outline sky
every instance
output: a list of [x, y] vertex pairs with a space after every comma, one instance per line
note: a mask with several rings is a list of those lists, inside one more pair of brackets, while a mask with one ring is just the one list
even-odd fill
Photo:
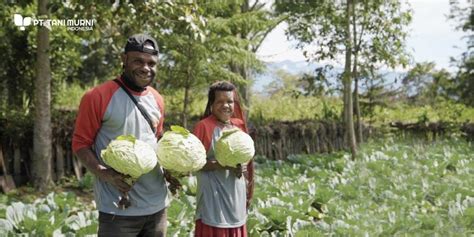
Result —
[[[463, 33], [455, 30], [455, 22], [447, 19], [450, 7], [449, 0], [410, 0], [409, 2], [413, 9], [413, 17], [411, 25], [409, 26], [410, 32], [407, 42], [408, 49], [413, 56], [415, 62], [419, 62], [432, 61], [436, 63], [438, 69], [444, 68], [450, 70], [454, 70], [450, 65], [450, 57], [456, 57], [466, 50], [466, 41], [462, 39]], [[295, 49], [296, 42], [290, 42], [287, 40], [284, 32], [287, 26], [286, 23], [282, 23], [271, 32], [264, 41], [257, 52], [258, 57], [265, 62], [275, 62], [287, 60], [296, 61], [304, 61], [305, 59], [300, 50]]]

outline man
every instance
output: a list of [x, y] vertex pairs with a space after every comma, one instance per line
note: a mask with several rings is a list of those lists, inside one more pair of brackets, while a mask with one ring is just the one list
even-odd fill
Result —
[[[99, 211], [99, 236], [166, 236], [166, 208], [169, 203], [167, 196], [167, 189], [162, 169], [158, 166], [150, 172], [142, 176], [131, 186], [124, 181], [126, 177], [104, 164], [100, 156], [101, 150], [106, 148], [110, 141], [121, 135], [133, 135], [138, 139], [146, 142], [156, 148], [157, 138], [162, 135], [164, 116], [164, 104], [162, 96], [150, 86], [155, 77], [158, 60], [158, 46], [155, 39], [145, 34], [138, 34], [130, 37], [126, 44], [122, 59], [124, 71], [117, 81], [110, 80], [88, 91], [83, 97], [80, 104], [75, 126], [72, 144], [74, 153], [87, 169], [95, 175], [96, 179], [94, 187], [95, 200]], [[125, 209], [120, 208], [119, 201], [120, 197], [128, 192], [131, 205]], [[148, 121], [120, 84], [124, 86], [144, 109], [149, 117]]]

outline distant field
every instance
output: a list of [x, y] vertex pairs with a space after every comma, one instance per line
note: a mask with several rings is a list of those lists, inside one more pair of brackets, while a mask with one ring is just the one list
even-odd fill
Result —
[[[303, 119], [320, 119], [333, 118], [342, 114], [342, 99], [336, 98], [306, 97], [303, 96], [296, 98], [289, 96], [285, 96], [270, 98], [268, 97], [254, 96], [252, 101], [250, 114], [253, 121], [271, 121], [275, 120], [280, 121], [282, 120], [291, 121]], [[362, 110], [362, 118], [365, 123], [370, 123], [376, 126], [382, 126], [395, 121], [409, 122], [428, 121], [432, 122], [445, 121], [462, 123], [467, 121], [474, 122], [474, 108], [467, 107], [461, 104], [457, 104], [453, 102], [441, 100], [438, 104], [432, 105], [416, 106], [400, 102], [394, 102], [385, 107], [376, 106], [373, 111], [372, 115], [366, 111]]]

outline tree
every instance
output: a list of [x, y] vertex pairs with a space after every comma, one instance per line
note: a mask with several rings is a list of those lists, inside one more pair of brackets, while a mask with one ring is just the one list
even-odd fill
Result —
[[400, 88], [395, 89], [393, 84], [395, 84], [397, 79], [392, 83], [386, 81], [387, 74], [383, 74], [379, 72], [380, 71], [373, 66], [368, 70], [364, 70], [360, 78], [363, 83], [362, 88], [364, 92], [360, 94], [360, 104], [361, 110], [368, 118], [369, 125], [373, 125], [375, 117], [377, 108], [384, 108], [389, 107], [394, 104], [395, 101], [399, 100]]
[[187, 127], [188, 115], [189, 106], [192, 100], [192, 90], [198, 88], [202, 88], [208, 79], [202, 75], [209, 63], [210, 52], [205, 44], [207, 37], [205, 29], [207, 23], [205, 18], [202, 15], [202, 11], [197, 4], [193, 3], [187, 5], [183, 5], [180, 9], [175, 9], [181, 13], [169, 16], [170, 22], [168, 25], [170, 33], [162, 36], [164, 44], [165, 43], [163, 52], [165, 56], [162, 64], [167, 77], [163, 79], [163, 87], [168, 88], [173, 88], [176, 90], [183, 90], [184, 93], [182, 102], [181, 121], [183, 127]]
[[351, 24], [353, 37], [353, 66], [352, 70], [354, 78], [354, 110], [357, 120], [357, 138], [358, 142], [362, 142], [362, 136], [361, 115], [359, 107], [359, 80], [361, 73], [377, 66], [383, 65], [392, 68], [398, 65], [406, 66], [409, 61], [409, 56], [405, 49], [405, 40], [407, 36], [407, 29], [405, 28], [411, 21], [411, 9], [403, 7], [401, 1], [397, 0], [383, 1], [360, 0], [355, 1]]
[[[288, 35], [300, 41], [297, 47], [305, 49], [304, 54], [308, 60], [315, 61], [331, 60], [336, 61], [351, 60], [350, 64], [344, 61], [344, 71], [341, 78], [343, 82], [343, 90], [346, 94], [347, 87], [351, 87], [351, 80], [355, 80], [354, 98], [359, 127], [358, 140], [361, 140], [360, 115], [358, 108], [358, 83], [360, 66], [363, 65], [362, 69], [371, 65], [384, 64], [392, 67], [400, 64], [405, 65], [408, 61], [408, 57], [404, 49], [404, 40], [406, 36], [406, 32], [403, 27], [411, 21], [411, 12], [403, 8], [399, 0], [379, 1], [360, 0], [356, 1], [332, 1], [320, 0], [316, 1], [291, 2], [279, 1], [276, 4], [277, 11], [289, 13], [288, 21], [289, 25]], [[352, 113], [346, 110], [352, 105], [346, 104], [353, 99], [345, 96], [345, 118], [346, 124], [350, 119]], [[314, 46], [315, 50], [308, 50], [308, 46]]]
[[[33, 154], [32, 172], [33, 178], [33, 183], [37, 190], [44, 191], [52, 183], [51, 174], [52, 143], [51, 120], [51, 73], [49, 55], [50, 48], [49, 43], [49, 31], [45, 26], [41, 26], [37, 34], [37, 59], [36, 64], [37, 72], [35, 84], [35, 117], [34, 121]], [[38, 16], [46, 18], [48, 17], [47, 0], [38, 0]]]
[[216, 18], [226, 20], [216, 32], [218, 34], [231, 34], [238, 39], [238, 47], [247, 51], [249, 57], [235, 58], [229, 61], [229, 69], [233, 72], [240, 75], [241, 81], [238, 85], [239, 92], [241, 96], [244, 107], [250, 108], [250, 90], [252, 75], [262, 69], [261, 62], [255, 60], [255, 54], [261, 45], [264, 39], [286, 16], [277, 16], [270, 11], [265, 9], [266, 4], [259, 1], [241, 0], [237, 1], [207, 1], [204, 7], [207, 9], [208, 14]]
[[303, 80], [301, 78], [307, 75], [294, 75], [280, 69], [275, 72], [276, 76], [276, 79], [272, 81], [272, 82], [265, 86], [264, 91], [271, 97], [288, 96], [293, 97], [297, 97], [303, 94], [306, 95], [306, 87]]
[[435, 64], [432, 62], [427, 62], [425, 63], [417, 63], [413, 68], [408, 71], [406, 76], [402, 79], [403, 89], [403, 93], [410, 103], [418, 102], [418, 104], [427, 104], [426, 98], [429, 89], [433, 83], [433, 77], [432, 75], [435, 69]]
[[36, 34], [28, 28], [22, 31], [12, 23], [13, 14], [18, 13], [27, 16], [32, 14], [36, 8], [33, 4], [22, 3], [14, 4], [3, 3], [0, 9], [0, 24], [2, 27], [0, 30], [0, 50], [2, 53], [2, 60], [0, 60], [0, 68], [3, 68], [0, 72], [0, 108], [2, 115], [16, 111], [22, 112], [20, 114], [28, 115], [31, 104], [29, 103], [32, 98], [34, 87], [34, 81], [35, 69], [34, 71], [35, 58], [33, 52], [35, 43], [34, 42]]
[[467, 6], [463, 6], [458, 0], [450, 0], [451, 8], [451, 13], [449, 17], [458, 22], [457, 30], [461, 30], [466, 33], [467, 43], [467, 51], [463, 53], [459, 59], [452, 59], [453, 62], [457, 64], [458, 70], [453, 81], [456, 85], [457, 96], [458, 96], [460, 102], [470, 106], [474, 106], [474, 89], [474, 40], [474, 6], [470, 0], [467, 0]]
[[343, 84], [344, 118], [346, 131], [345, 135], [351, 149], [352, 159], [355, 160], [357, 153], [357, 148], [355, 136], [353, 117], [352, 88], [351, 90], [352, 78], [351, 64], [352, 56], [352, 36], [350, 27], [350, 23], [351, 17], [354, 13], [353, 0], [347, 0], [346, 6], [345, 23], [344, 21], [345, 29], [344, 33], [345, 43], [345, 52], [344, 71], [342, 76]]
[[357, 152], [354, 130], [353, 117], [352, 91], [351, 87], [352, 81], [352, 73], [351, 68], [353, 43], [350, 25], [354, 9], [352, 0], [349, 0], [345, 2], [320, 0], [321, 1], [306, 1], [302, 3], [298, 2], [284, 1], [277, 1], [275, 6], [278, 12], [290, 13], [287, 19], [289, 26], [288, 31], [288, 35], [295, 38], [299, 41], [298, 47], [303, 48], [308, 45], [317, 45], [317, 49], [313, 52], [305, 51], [304, 54], [308, 60], [318, 61], [328, 59], [333, 60], [340, 56], [344, 55], [344, 70], [341, 77], [343, 84], [344, 117], [345, 129], [345, 135], [346, 141], [351, 150], [352, 158], [355, 159]]
[[183, 99], [181, 117], [182, 124], [186, 127], [188, 118], [188, 110], [193, 99], [197, 93], [193, 93], [204, 89], [212, 82], [219, 80], [228, 80], [239, 86], [246, 82], [239, 73], [232, 71], [231, 66], [232, 62], [247, 63], [254, 65], [260, 65], [254, 53], [247, 50], [241, 45], [248, 45], [247, 40], [236, 36], [229, 28], [229, 25], [233, 24], [232, 16], [220, 16], [219, 9], [213, 9], [216, 7], [221, 7], [224, 3], [219, 3], [200, 4], [194, 3], [187, 6], [182, 6], [180, 11], [184, 10], [184, 17], [179, 17], [171, 23], [170, 28], [173, 33], [163, 36], [166, 43], [166, 48], [162, 52], [166, 55], [163, 59], [164, 64], [163, 71], [166, 76], [163, 80], [163, 86], [166, 88], [172, 88], [175, 90], [183, 90]]
[[460, 92], [464, 91], [459, 89], [456, 79], [453, 75], [444, 69], [439, 70], [435, 69], [435, 64], [432, 62], [425, 62], [421, 63], [417, 63], [414, 67], [409, 70], [402, 80], [403, 88], [402, 93], [408, 102], [420, 105], [424, 105], [428, 104], [433, 105], [437, 102], [437, 98], [441, 98], [453, 101], [457, 101], [462, 98]]
[[[259, 65], [254, 53], [247, 51], [243, 45], [249, 45], [246, 39], [239, 39], [234, 32], [228, 29], [232, 26], [237, 25], [232, 14], [222, 14], [219, 12], [233, 12], [225, 6], [234, 4], [226, 2], [199, 1], [179, 2], [168, 1], [166, 2], [133, 2], [129, 4], [118, 2], [113, 4], [107, 3], [96, 3], [89, 10], [91, 18], [97, 18], [101, 27], [98, 34], [101, 37], [95, 37], [88, 42], [94, 47], [97, 57], [91, 57], [92, 66], [96, 67], [94, 63], [100, 57], [105, 58], [109, 65], [114, 65], [118, 63], [115, 58], [108, 58], [103, 55], [104, 51], [112, 55], [121, 53], [122, 43], [126, 40], [123, 36], [127, 36], [133, 33], [146, 32], [155, 37], [158, 41], [161, 56], [157, 76], [162, 92], [176, 95], [176, 91], [183, 98], [181, 102], [171, 105], [180, 107], [181, 124], [187, 126], [189, 107], [198, 93], [192, 93], [199, 91], [208, 86], [210, 81], [221, 80], [229, 80], [240, 86], [245, 82], [237, 73], [232, 71], [229, 65], [232, 60], [239, 63], [247, 63], [251, 65]], [[75, 7], [81, 4], [77, 1]], [[83, 73], [89, 73], [86, 69]]]

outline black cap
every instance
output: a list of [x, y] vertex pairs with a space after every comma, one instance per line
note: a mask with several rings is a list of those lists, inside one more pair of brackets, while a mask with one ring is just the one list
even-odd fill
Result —
[[144, 34], [136, 34], [131, 36], [130, 36], [127, 41], [125, 48], [125, 53], [132, 51], [135, 51], [142, 52], [154, 55], [158, 55], [158, 46], [156, 40], [152, 37], [148, 35]]

